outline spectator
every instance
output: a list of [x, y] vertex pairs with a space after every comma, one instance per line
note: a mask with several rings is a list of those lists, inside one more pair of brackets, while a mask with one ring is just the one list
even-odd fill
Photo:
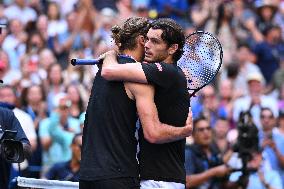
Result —
[[28, 171], [26, 176], [29, 177], [36, 178], [40, 178], [40, 174], [42, 165], [42, 148], [39, 135], [39, 123], [48, 116], [46, 104], [45, 100], [46, 100], [44, 91], [43, 90], [42, 86], [38, 85], [33, 85], [29, 87], [22, 90], [22, 109], [29, 114], [32, 118], [35, 126], [37, 137], [37, 147], [29, 160], [29, 165], [30, 167]]
[[[11, 64], [11, 67], [14, 68], [19, 69], [20, 65], [20, 57], [24, 55], [26, 48], [26, 43], [28, 35], [27, 34], [24, 30], [24, 26], [18, 18], [16, 18], [9, 21], [9, 28], [10, 32], [6, 38], [5, 39], [2, 45], [3, 50], [4, 50], [8, 53]], [[4, 82], [7, 84], [5, 81]]]
[[280, 55], [280, 62], [279, 67], [280, 65], [279, 69], [278, 69], [273, 73], [271, 83], [270, 82], [267, 88], [267, 92], [275, 92], [280, 94], [282, 86], [282, 85], [284, 82], [284, 56], [282, 55]]
[[284, 84], [282, 84], [280, 89], [279, 92], [278, 107], [280, 111], [284, 110]]
[[231, 182], [227, 187], [232, 189], [236, 189], [241, 187], [242, 189], [246, 188], [247, 189], [258, 189], [262, 188], [271, 189], [282, 189], [283, 187], [281, 183], [280, 175], [276, 171], [270, 170], [271, 171], [265, 170], [265, 169], [263, 165], [264, 164], [261, 150], [257, 150], [252, 152], [252, 158], [248, 163], [248, 169], [252, 169], [254, 171], [249, 172], [247, 176], [244, 176], [242, 172], [235, 172], [230, 175], [230, 182]]
[[275, 19], [275, 24], [280, 26], [282, 31], [282, 39], [284, 39], [284, 2], [282, 1], [279, 3], [278, 12], [276, 12]]
[[[232, 62], [232, 59], [236, 50], [237, 43], [236, 45], [236, 43], [234, 31], [232, 26], [232, 22], [233, 8], [231, 3], [221, 3], [217, 8], [217, 15], [215, 19], [215, 17], [211, 17], [206, 24], [204, 30], [212, 33], [216, 35], [220, 41], [220, 44], [221, 42], [224, 53], [223, 62], [225, 67]], [[230, 43], [226, 42], [230, 40]]]
[[[0, 37], [0, 47], [2, 47], [3, 42], [6, 37], [8, 32], [7, 29], [2, 26], [0, 32], [1, 30]], [[3, 13], [4, 7], [1, 3], [0, 8], [0, 24], [3, 25], [7, 25], [7, 21], [8, 22]]]
[[116, 2], [116, 6], [118, 11], [118, 18], [119, 22], [121, 20], [126, 20], [127, 18], [135, 16], [134, 13], [134, 9], [132, 4], [132, 0], [119, 0]]
[[17, 86], [18, 91], [21, 92], [23, 88], [25, 88], [35, 84], [41, 84], [42, 81], [41, 80], [38, 70], [38, 61], [29, 56], [24, 56], [21, 63], [21, 68], [22, 76], [20, 81], [18, 81]]
[[97, 16], [97, 12], [95, 8], [92, 3], [92, 0], [79, 0], [78, 2], [75, 10], [78, 14], [78, 22], [82, 24], [80, 28], [82, 33], [88, 36], [89, 37], [95, 32], [97, 28], [96, 29]]
[[211, 85], [206, 85], [208, 86], [204, 87], [202, 91], [198, 102], [197, 103], [192, 105], [193, 119], [197, 118], [201, 116], [205, 116], [208, 120], [209, 121], [211, 126], [215, 126], [216, 121], [218, 118], [219, 117], [226, 117], [227, 115], [226, 109], [224, 107], [220, 106], [219, 105], [219, 100], [216, 93], [215, 88]]
[[[248, 88], [247, 79], [248, 74], [253, 73], [262, 73], [257, 65], [255, 65], [256, 58], [255, 54], [251, 51], [250, 47], [245, 43], [240, 43], [235, 54], [236, 56], [236, 63], [238, 68], [238, 72], [237, 76], [233, 82], [233, 85], [236, 93], [235, 94], [236, 97], [240, 97], [248, 94]], [[228, 74], [228, 70], [226, 70], [224, 74]]]
[[60, 10], [59, 4], [58, 4], [55, 2], [50, 2], [48, 5], [47, 15], [48, 17], [48, 26], [47, 30], [48, 34], [49, 37], [53, 37], [62, 33], [66, 32], [67, 30], [67, 24], [65, 20], [63, 19], [61, 19]]
[[255, 15], [252, 9], [249, 8], [250, 5], [244, 1], [242, 0], [234, 0], [233, 3], [233, 10], [232, 25], [235, 31], [236, 39], [239, 43], [248, 42], [249, 44], [251, 40], [252, 40], [250, 35], [251, 35], [247, 27], [247, 21], [252, 20], [250, 19], [254, 20]]
[[[274, 131], [275, 136], [280, 139], [280, 138], [283, 139], [284, 137], [284, 112], [282, 111], [280, 111], [278, 119], [278, 127], [274, 128], [273, 133]], [[280, 171], [280, 175], [282, 179], [282, 182], [284, 188], [284, 172], [282, 168], [282, 171]], [[283, 147], [282, 145], [280, 149], [282, 153], [283, 155]], [[283, 161], [282, 159], [281, 161]], [[283, 166], [281, 167], [283, 168]]]
[[10, 20], [15, 19], [20, 19], [23, 24], [27, 24], [28, 22], [35, 21], [37, 16], [36, 12], [31, 8], [27, 6], [27, 2], [24, 0], [15, 0], [13, 4], [6, 8], [4, 12], [5, 16]]
[[226, 175], [231, 171], [226, 165], [222, 163], [221, 157], [215, 147], [212, 146], [213, 135], [212, 130], [212, 126], [210, 126], [209, 122], [205, 117], [201, 117], [194, 120], [193, 127], [193, 131], [192, 135], [195, 142], [187, 148], [185, 157], [186, 177], [186, 188], [195, 189], [209, 188], [214, 189], [219, 189], [224, 187], [222, 187], [226, 182], [226, 178], [225, 180]]
[[157, 17], [161, 18], [162, 17], [166, 17], [171, 18], [178, 22], [178, 23], [184, 27], [185, 27], [188, 25], [187, 16], [187, 11], [189, 10], [189, 6], [187, 0], [178, 0], [180, 1], [170, 0], [165, 1], [161, 0], [150, 0], [149, 7], [150, 5], [150, 9], [153, 9], [157, 11]]
[[94, 52], [95, 56], [98, 56], [103, 53], [111, 49], [115, 46], [111, 36], [111, 27], [116, 23], [118, 19], [116, 17], [118, 16], [116, 12], [109, 8], [103, 8], [100, 12], [98, 16], [100, 18], [97, 24], [98, 24], [98, 28], [94, 34], [94, 43], [96, 44], [94, 47]]
[[71, 152], [70, 145], [75, 134], [81, 132], [80, 127], [80, 121], [71, 117], [69, 109], [71, 105], [71, 102], [64, 93], [60, 93], [54, 97], [54, 105], [55, 109], [51, 113], [49, 117], [41, 121], [39, 127], [39, 134], [43, 151], [43, 157], [42, 164], [43, 162], [42, 174], [44, 175], [48, 169], [56, 163], [64, 161], [68, 161], [71, 157]]
[[214, 127], [214, 135], [213, 139], [219, 152], [221, 155], [222, 161], [226, 163], [229, 159], [232, 151], [231, 150], [232, 145], [227, 139], [228, 132], [230, 128], [229, 122], [227, 119], [223, 118], [219, 118], [216, 122], [216, 124]]
[[216, 7], [217, 7], [219, 3], [215, 2], [214, 3], [210, 3], [210, 0], [200, 0], [193, 4], [193, 5], [190, 10], [191, 18], [194, 26], [199, 30], [204, 30], [204, 28], [208, 19], [210, 19], [216, 11]]
[[46, 81], [48, 73], [47, 72], [47, 71], [52, 64], [56, 64], [57, 62], [56, 58], [51, 50], [47, 48], [45, 48], [40, 51], [39, 56], [38, 64], [39, 64], [38, 72], [44, 84], [45, 85], [46, 85], [45, 81]]
[[219, 109], [224, 109], [226, 113], [226, 120], [228, 120], [230, 125], [229, 128], [230, 128], [234, 127], [233, 120], [233, 103], [237, 96], [237, 90], [233, 88], [233, 85], [231, 81], [227, 79], [220, 83], [219, 90], [220, 91], [222, 91], [219, 96]]
[[79, 172], [81, 157], [82, 138], [82, 134], [78, 133], [73, 137], [72, 142], [70, 146], [72, 151], [72, 155], [71, 159], [66, 162], [63, 162], [57, 163], [53, 166], [51, 168], [46, 174], [44, 178], [51, 180], [59, 180], [66, 181], [79, 182]]
[[72, 12], [77, 5], [76, 5], [79, 0], [63, 0], [65, 1], [59, 0], [53, 0], [51, 1], [58, 3], [56, 4], [60, 5], [60, 11], [59, 11], [61, 15], [61, 17], [65, 17], [68, 13]]
[[51, 48], [54, 52], [62, 68], [66, 68], [68, 64], [66, 64], [68, 60], [70, 50], [72, 49], [77, 50], [81, 49], [89, 44], [90, 40], [87, 36], [82, 33], [81, 29], [83, 22], [82, 24], [82, 19], [78, 19], [78, 15], [79, 16], [77, 12], [71, 12], [66, 16], [67, 26], [67, 31], [56, 36], [52, 37], [49, 38], [49, 48]]
[[[71, 100], [70, 115], [75, 118], [79, 119], [80, 115], [84, 112], [85, 108], [85, 104], [82, 97], [80, 90], [80, 86], [75, 84], [71, 84], [66, 87], [66, 92], [70, 100]], [[84, 90], [82, 87], [81, 88], [81, 90]]]
[[39, 16], [36, 23], [36, 29], [41, 35], [46, 43], [47, 43], [48, 39], [48, 17], [44, 14], [43, 14], [39, 15]]
[[257, 0], [259, 1], [255, 1], [256, 13], [257, 18], [256, 21], [256, 25], [258, 29], [261, 33], [264, 33], [267, 27], [274, 23], [274, 17], [277, 10], [277, 4], [272, 1], [274, 0]]
[[21, 74], [20, 70], [14, 69], [12, 69], [10, 63], [8, 55], [6, 52], [7, 51], [0, 50], [0, 79], [1, 79], [7, 84], [15, 86], [17, 84], [21, 77], [22, 72]]
[[257, 56], [257, 60], [256, 63], [259, 67], [267, 83], [271, 83], [272, 76], [279, 67], [280, 54], [284, 55], [284, 44], [281, 39], [281, 29], [279, 26], [271, 25], [270, 25], [265, 28], [264, 32], [264, 40], [256, 44], [255, 49], [254, 47], [254, 52]]
[[[284, 167], [284, 153], [283, 144], [284, 140], [283, 136], [278, 134], [275, 130], [276, 126], [276, 121], [275, 117], [272, 112], [271, 109], [267, 108], [263, 108], [260, 113], [261, 115], [261, 122], [263, 130], [263, 132], [260, 132], [260, 142], [261, 146], [263, 149], [263, 153], [264, 157], [269, 163], [272, 169], [276, 171], [280, 174], [284, 172], [283, 165]], [[283, 181], [282, 179], [283, 183], [284, 185], [284, 179]]]
[[48, 71], [47, 82], [45, 86], [44, 86], [46, 91], [48, 91], [47, 96], [47, 104], [48, 112], [52, 112], [50, 111], [53, 110], [53, 98], [58, 94], [65, 91], [64, 80], [63, 76], [62, 75], [62, 70], [59, 64], [55, 63], [49, 66]]
[[36, 137], [35, 128], [32, 120], [30, 116], [22, 110], [19, 108], [15, 106], [19, 105], [17, 103], [17, 91], [12, 87], [8, 85], [5, 85], [0, 87], [0, 102], [5, 103], [10, 105], [10, 107], [13, 107], [13, 111], [16, 117], [19, 121], [26, 135], [30, 142], [32, 151], [33, 149], [34, 151], [37, 145], [36, 141]]
[[261, 131], [260, 115], [260, 111], [261, 107], [269, 107], [272, 111], [275, 117], [278, 115], [278, 110], [277, 103], [276, 99], [273, 98], [262, 94], [264, 86], [264, 80], [262, 76], [258, 73], [254, 73], [249, 73], [247, 77], [246, 76], [247, 79], [249, 94], [243, 97], [236, 99], [233, 109], [233, 118], [236, 124], [237, 121], [238, 123], [240, 113], [243, 112], [250, 111], [251, 114], [253, 118], [255, 124]]

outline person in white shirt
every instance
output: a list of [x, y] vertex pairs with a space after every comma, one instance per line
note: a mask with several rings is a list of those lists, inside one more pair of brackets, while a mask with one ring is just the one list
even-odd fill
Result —
[[14, 19], [20, 19], [23, 24], [27, 24], [30, 21], [35, 21], [37, 17], [36, 11], [31, 8], [27, 6], [26, 0], [16, 0], [13, 2], [15, 3], [11, 5], [4, 10], [4, 14], [9, 20]]
[[239, 119], [239, 116], [241, 112], [250, 111], [251, 115], [252, 113], [253, 120], [256, 125], [259, 129], [261, 129], [260, 116], [260, 111], [262, 107], [267, 107], [271, 109], [275, 117], [279, 116], [278, 115], [278, 111], [277, 100], [273, 98], [266, 95], [262, 94], [264, 82], [264, 77], [263, 79], [262, 75], [257, 72], [253, 72], [248, 74], [247, 79], [249, 94], [236, 100], [233, 106], [233, 120], [237, 123]]

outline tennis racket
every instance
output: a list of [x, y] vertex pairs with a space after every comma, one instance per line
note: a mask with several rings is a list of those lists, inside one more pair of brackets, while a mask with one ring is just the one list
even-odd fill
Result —
[[183, 71], [186, 77], [187, 81], [187, 87], [192, 97], [200, 90], [214, 80], [220, 69], [222, 64], [223, 52], [221, 44], [217, 38], [210, 33], [202, 31], [197, 31], [186, 37], [184, 48], [184, 52], [182, 56], [179, 60], [177, 64]]

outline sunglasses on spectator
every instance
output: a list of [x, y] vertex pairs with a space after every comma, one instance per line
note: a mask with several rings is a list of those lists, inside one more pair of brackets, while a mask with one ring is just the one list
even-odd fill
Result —
[[69, 108], [68, 106], [62, 105], [64, 106], [59, 106], [60, 111], [61, 110], [65, 110]]
[[209, 125], [208, 127], [198, 128], [196, 128], [196, 131], [199, 132], [204, 132], [206, 130], [207, 131], [211, 131], [211, 127]]
[[269, 118], [267, 119], [272, 119], [273, 117], [273, 115], [261, 115], [260, 118], [262, 119]]
[[203, 94], [202, 97], [205, 98], [214, 98], [216, 96], [213, 94]]

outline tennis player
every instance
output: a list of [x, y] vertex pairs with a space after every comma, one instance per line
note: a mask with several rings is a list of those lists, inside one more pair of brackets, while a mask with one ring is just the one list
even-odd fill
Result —
[[[177, 66], [177, 62], [182, 55], [185, 38], [182, 27], [174, 21], [170, 19], [158, 19], [152, 23], [147, 35], [145, 46], [145, 61], [151, 64], [142, 63], [130, 64], [117, 64], [116, 55], [113, 51], [106, 53], [103, 65], [102, 76], [109, 80], [120, 80], [143, 83], [148, 83], [154, 85], [155, 94], [154, 98], [158, 111], [161, 122], [182, 127], [186, 119], [189, 105], [189, 95], [187, 89], [187, 84], [184, 73]], [[163, 144], [153, 144], [148, 141], [143, 134], [144, 127], [139, 130], [139, 142], [140, 150], [139, 157], [141, 185], [142, 189], [150, 188], [181, 189], [185, 189], [185, 180], [186, 176], [185, 172], [184, 163], [185, 139]], [[145, 123], [141, 120], [142, 125]]]

